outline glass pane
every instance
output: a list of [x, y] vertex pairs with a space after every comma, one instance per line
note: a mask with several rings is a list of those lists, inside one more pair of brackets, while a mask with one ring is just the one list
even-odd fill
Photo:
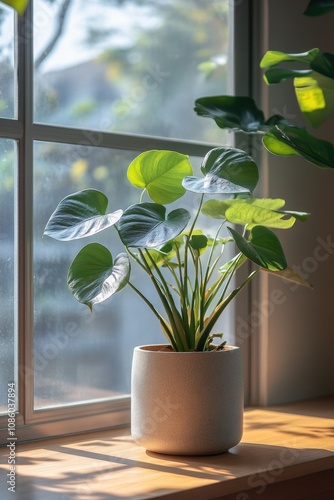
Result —
[[[125, 170], [136, 154], [121, 151], [46, 143], [37, 143], [35, 147], [34, 198], [34, 266], [35, 284], [34, 310], [35, 332], [35, 408], [60, 405], [115, 396], [130, 392], [130, 375], [133, 346], [143, 343], [154, 343], [161, 340], [160, 330], [150, 313], [130, 288], [126, 288], [105, 303], [96, 305], [92, 315], [87, 307], [77, 302], [67, 288], [66, 279], [68, 268], [75, 255], [85, 244], [97, 240], [109, 247], [114, 248], [113, 256], [124, 250], [113, 227], [101, 235], [76, 242], [65, 243], [46, 238], [42, 240], [42, 235], [46, 222], [61, 198], [80, 189], [91, 187], [102, 190], [108, 195], [110, 211], [121, 208], [138, 201], [139, 191], [129, 189]], [[144, 331], [135, 331], [133, 317], [140, 318], [140, 324], [145, 326]]]
[[0, 118], [16, 118], [15, 86], [14, 53], [14, 10], [0, 3], [0, 63], [1, 67], [0, 78]]
[[0, 211], [1, 215], [0, 220], [0, 250], [1, 254], [0, 261], [0, 413], [7, 411], [7, 396], [8, 384], [16, 381], [15, 364], [16, 357], [15, 324], [14, 283], [15, 262], [14, 258], [15, 240], [14, 226], [15, 210], [15, 186], [16, 154], [14, 141], [5, 139], [0, 139]]
[[[61, 199], [72, 192], [89, 187], [102, 190], [109, 198], [108, 212], [139, 202], [140, 190], [130, 187], [126, 175], [126, 169], [137, 153], [116, 150], [39, 142], [35, 144], [34, 199], [34, 307], [35, 335], [34, 355], [35, 359], [35, 408], [69, 404], [129, 394], [132, 354], [134, 346], [152, 343], [166, 343], [159, 324], [151, 311], [128, 285], [104, 303], [97, 304], [91, 314], [88, 307], [77, 302], [67, 288], [66, 278], [69, 265], [80, 249], [89, 242], [98, 241], [112, 250], [113, 257], [124, 251], [114, 227], [95, 236], [72, 242], [58, 242], [47, 237], [42, 239], [43, 231], [49, 217]], [[133, 264], [130, 280], [160, 309], [159, 303], [150, 281], [145, 273]], [[187, 194], [182, 199], [182, 206], [193, 213], [198, 209], [192, 195]], [[231, 315], [227, 314], [217, 326], [218, 332], [232, 331]], [[216, 227], [216, 221], [206, 219], [206, 230], [210, 229], [210, 223]], [[199, 168], [200, 158], [191, 160], [194, 167]], [[168, 206], [171, 211], [180, 201]]]
[[193, 112], [194, 99], [206, 95], [228, 93], [227, 83], [228, 69], [228, 12], [229, 0], [210, 2], [206, 0], [190, 0], [186, 2], [159, 0], [143, 2], [139, 0], [111, 1], [97, 0], [93, 3], [83, 0], [61, 1], [37, 0], [35, 7], [35, 120], [39, 122], [99, 130], [173, 137], [184, 139], [222, 142], [225, 134], [210, 120], [199, 117]]

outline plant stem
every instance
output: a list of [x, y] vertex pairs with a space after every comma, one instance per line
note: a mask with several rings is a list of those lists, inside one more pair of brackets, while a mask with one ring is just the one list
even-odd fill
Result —
[[168, 330], [168, 328], [165, 320], [164, 319], [158, 312], [150, 301], [129, 281], [128, 284], [138, 295], [148, 306], [156, 317], [157, 317], [162, 327], [164, 333], [166, 337], [171, 344], [174, 350], [178, 350], [173, 337]]
[[232, 300], [246, 285], [259, 271], [258, 269], [252, 272], [239, 287], [233, 290], [225, 299], [218, 303], [215, 309], [211, 315], [208, 322], [201, 333], [197, 346], [197, 350], [203, 350], [210, 334], [212, 329], [219, 318], [222, 312]]
[[187, 288], [188, 284], [188, 260], [189, 242], [196, 223], [198, 219], [203, 202], [204, 198], [204, 194], [202, 194], [197, 212], [195, 216], [188, 234], [186, 237], [184, 253], [184, 281], [183, 279], [184, 287], [184, 293], [185, 297], [188, 297], [188, 292]]
[[161, 281], [160, 283], [153, 274], [140, 249], [139, 250], [144, 264], [147, 268], [147, 271], [158, 293], [160, 299], [162, 303], [170, 321], [174, 339], [178, 346], [178, 351], [187, 351], [187, 343], [185, 333], [179, 313], [176, 307], [168, 286], [162, 274], [147, 250], [146, 251], [147, 256], [158, 275]]

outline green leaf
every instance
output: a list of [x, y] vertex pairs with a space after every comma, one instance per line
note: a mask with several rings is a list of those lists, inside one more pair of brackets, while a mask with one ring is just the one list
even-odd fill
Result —
[[315, 59], [311, 62], [310, 67], [315, 71], [330, 78], [334, 78], [334, 55], [330, 53], [325, 53], [321, 54], [318, 54]]
[[109, 214], [106, 214], [108, 199], [102, 192], [92, 189], [87, 189], [70, 195], [61, 200], [57, 207], [51, 216], [44, 230], [44, 234], [61, 241], [67, 241], [90, 236], [99, 232], [113, 225], [119, 220], [122, 215], [122, 210], [118, 210]]
[[119, 234], [124, 244], [128, 247], [132, 247], [153, 248], [161, 246], [165, 243], [173, 239], [181, 233], [187, 225], [190, 219], [190, 213], [186, 210], [181, 208], [171, 211], [166, 218], [166, 208], [162, 205], [154, 203], [143, 203], [134, 205], [126, 209], [118, 225]]
[[[195, 249], [199, 249], [204, 250], [208, 247], [215, 245], [222, 245], [227, 242], [228, 238], [216, 238], [214, 239], [205, 235], [201, 229], [194, 229], [192, 232], [192, 236], [189, 242], [191, 246]], [[184, 231], [178, 236], [173, 240], [173, 244], [178, 246], [178, 248], [181, 248], [185, 242], [190, 231]], [[173, 251], [171, 254], [175, 255], [175, 251], [173, 247]], [[161, 251], [164, 247], [160, 248]]]
[[310, 1], [305, 11], [304, 10], [304, 15], [311, 16], [317, 16], [325, 14], [334, 10], [334, 1], [332, 0], [310, 0]]
[[334, 146], [330, 142], [319, 139], [311, 135], [305, 130], [281, 125], [273, 127], [270, 131], [265, 134], [263, 138], [263, 143], [268, 150], [269, 151], [275, 154], [285, 156], [297, 155], [302, 157], [306, 160], [321, 168], [334, 168]]
[[296, 220], [306, 220], [309, 215], [308, 213], [279, 210], [285, 205], [285, 201], [281, 199], [276, 199], [239, 198], [225, 201], [217, 200], [208, 200], [203, 206], [202, 211], [204, 214], [217, 219], [225, 219], [230, 222], [243, 225], [249, 230], [258, 225], [269, 227], [285, 229], [292, 227]]
[[224, 194], [247, 193], [253, 190], [256, 186], [259, 177], [258, 168], [254, 160], [243, 151], [235, 148], [223, 147], [215, 148], [208, 152], [202, 163], [201, 170], [205, 176], [204, 178], [194, 177], [186, 177], [183, 182], [183, 185], [187, 190], [199, 193], [216, 194]]
[[294, 83], [295, 91], [300, 109], [314, 128], [319, 126], [334, 110], [334, 79], [323, 75], [314, 71], [310, 75], [302, 77], [295, 78]]
[[226, 220], [235, 224], [246, 225], [248, 230], [258, 225], [275, 228], [288, 229], [294, 225], [296, 218], [291, 217], [284, 219], [285, 214], [279, 213], [255, 205], [241, 204], [230, 207], [226, 212]]
[[303, 76], [307, 76], [313, 72], [310, 70], [293, 70], [277, 68], [273, 68], [268, 70], [264, 74], [264, 79], [267, 84], [275, 84], [290, 78], [293, 78]]
[[261, 267], [272, 271], [283, 270], [287, 268], [287, 262], [280, 242], [275, 233], [268, 228], [261, 226], [255, 226], [251, 232], [249, 241], [232, 228], [228, 228], [232, 235], [239, 250], [249, 259]]
[[199, 98], [195, 102], [195, 112], [200, 116], [212, 118], [220, 128], [228, 128], [232, 130], [241, 130], [248, 133], [256, 132], [261, 128], [265, 121], [263, 113], [260, 109], [258, 109], [253, 99], [246, 96], [211, 96]]
[[86, 246], [77, 254], [70, 267], [68, 274], [68, 285], [75, 298], [80, 302], [87, 305], [91, 310], [93, 305], [102, 302], [121, 289], [128, 283], [130, 274], [130, 263], [128, 255], [124, 253], [119, 254], [113, 263], [111, 252], [101, 244], [93, 243]]
[[182, 181], [184, 177], [193, 173], [192, 167], [187, 156], [173, 151], [159, 150], [152, 150], [143, 153], [136, 157], [129, 166], [127, 174], [130, 182], [135, 186], [142, 189], [146, 188], [151, 199], [157, 203], [164, 204], [173, 202], [182, 196], [186, 192], [182, 185]]
[[248, 230], [249, 230], [258, 225], [274, 228], [287, 229], [291, 228], [294, 224], [296, 220], [296, 217], [283, 211], [277, 211], [268, 209], [256, 204], [241, 203], [231, 206], [226, 212], [226, 220], [236, 224], [246, 225]]
[[208, 245], [208, 238], [204, 235], [199, 235], [193, 234], [190, 239], [189, 242], [190, 246], [194, 249], [199, 251], [205, 249]]
[[319, 48], [314, 48], [306, 52], [300, 53], [287, 53], [279, 51], [267, 51], [263, 57], [260, 63], [260, 68], [266, 68], [270, 67], [275, 66], [283, 62], [299, 62], [308, 64], [312, 62], [319, 52]]
[[[294, 78], [294, 84], [297, 100], [300, 108], [312, 126], [317, 128], [334, 110], [334, 55], [328, 53], [320, 54], [318, 49], [313, 49], [307, 52], [299, 54], [290, 54], [274, 51], [267, 52], [260, 63], [261, 67], [265, 67], [274, 68], [267, 71], [263, 77], [268, 84], [277, 83], [288, 78]], [[293, 70], [276, 68], [275, 66], [283, 62], [301, 62], [307, 64], [310, 69], [306, 70]]]
[[283, 116], [275, 115], [265, 120], [263, 112], [257, 108], [255, 102], [252, 98], [245, 96], [211, 96], [202, 98], [195, 100], [195, 110], [198, 115], [214, 119], [216, 123], [220, 128], [241, 131], [245, 133], [250, 134], [267, 131], [273, 123], [289, 123]]
[[13, 8], [21, 15], [25, 12], [28, 2], [28, 0], [2, 0], [3, 2], [4, 3], [12, 7]]
[[216, 219], [226, 219], [226, 211], [231, 207], [235, 205], [248, 204], [254, 205], [265, 208], [269, 210], [276, 210], [281, 208], [285, 205], [285, 201], [282, 199], [259, 199], [250, 197], [248, 198], [238, 198], [231, 200], [209, 200], [205, 202], [202, 208], [202, 212], [206, 215]]

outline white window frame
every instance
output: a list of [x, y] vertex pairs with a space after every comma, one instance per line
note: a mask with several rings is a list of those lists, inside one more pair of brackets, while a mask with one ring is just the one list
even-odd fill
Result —
[[[130, 421], [130, 398], [126, 396], [106, 401], [72, 405], [48, 409], [34, 410], [33, 405], [34, 396], [33, 373], [33, 237], [33, 141], [49, 141], [70, 144], [78, 144], [108, 148], [114, 148], [141, 152], [148, 149], [171, 149], [193, 156], [203, 157], [209, 149], [218, 145], [191, 141], [135, 135], [102, 132], [97, 130], [90, 131], [33, 123], [33, 42], [30, 31], [32, 24], [32, 1], [24, 17], [18, 20], [17, 37], [20, 47], [16, 47], [18, 58], [18, 119], [0, 119], [0, 137], [14, 139], [17, 143], [19, 161], [18, 168], [18, 185], [17, 198], [18, 202], [17, 233], [18, 249], [16, 287], [19, 305], [17, 323], [18, 357], [16, 361], [19, 371], [18, 390], [19, 396], [18, 411], [16, 419], [16, 438], [21, 442], [49, 437], [128, 425]], [[251, 77], [252, 54], [250, 41], [253, 37], [253, 15], [254, 7], [252, 1], [230, 0], [230, 24], [231, 42], [234, 58], [234, 67], [231, 73], [233, 94], [251, 95], [253, 88]], [[253, 338], [246, 338], [240, 343], [243, 353], [244, 363], [246, 403], [250, 402], [251, 392], [250, 363]], [[236, 301], [235, 314], [248, 317], [252, 288]], [[7, 433], [7, 415], [0, 418], [0, 444], [6, 443]], [[247, 145], [251, 149], [251, 140]]]

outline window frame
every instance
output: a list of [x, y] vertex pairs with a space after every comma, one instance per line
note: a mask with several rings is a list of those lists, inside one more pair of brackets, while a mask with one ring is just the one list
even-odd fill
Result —
[[[18, 307], [17, 327], [18, 357], [16, 361], [18, 370], [18, 410], [16, 418], [16, 438], [21, 442], [53, 436], [77, 433], [128, 425], [130, 421], [130, 396], [122, 396], [104, 401], [81, 403], [49, 409], [34, 410], [33, 364], [33, 203], [33, 141], [49, 141], [76, 145], [80, 144], [96, 147], [114, 148], [140, 152], [150, 149], [172, 149], [188, 155], [202, 157], [217, 144], [130, 134], [113, 133], [97, 130], [85, 130], [33, 123], [33, 41], [30, 31], [33, 24], [33, 6], [31, 1], [24, 16], [16, 20], [17, 32], [17, 72], [18, 112], [17, 119], [0, 119], [0, 136], [14, 139], [17, 143], [18, 158], [17, 219], [16, 229], [18, 245], [16, 288], [19, 306]], [[233, 51], [232, 81], [230, 86], [235, 94], [251, 95], [252, 89], [251, 79], [246, 76], [251, 75], [252, 53], [249, 42], [253, 37], [252, 18], [253, 2], [241, 2], [237, 0], [230, 0], [230, 45]], [[250, 401], [250, 374], [251, 344], [255, 339], [249, 338], [241, 342], [244, 362], [246, 403]], [[252, 288], [249, 292], [236, 300], [235, 316], [248, 314], [251, 301]], [[0, 416], [0, 443], [6, 442], [7, 432], [7, 415]], [[247, 145], [251, 150], [251, 140]]]

